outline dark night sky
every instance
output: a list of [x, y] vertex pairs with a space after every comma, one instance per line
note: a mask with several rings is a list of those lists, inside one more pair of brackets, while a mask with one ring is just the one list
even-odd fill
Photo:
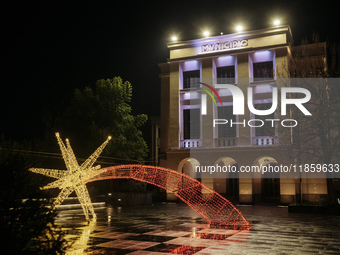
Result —
[[232, 33], [235, 25], [241, 24], [248, 30], [270, 27], [274, 18], [281, 19], [282, 23], [290, 25], [294, 36], [295, 44], [299, 44], [302, 37], [310, 36], [314, 30], [319, 32], [321, 41], [340, 42], [338, 14], [338, 8], [327, 1], [320, 1], [318, 5], [310, 5], [311, 1], [246, 1], [185, 1], [148, 2], [140, 1], [101, 1], [90, 3], [70, 1], [66, 2], [59, 1], [11, 2], [0, 5], [1, 27], [1, 89], [0, 104], [1, 108], [0, 125], [0, 132], [8, 138], [18, 139], [39, 137], [43, 109], [52, 109], [71, 96], [75, 88], [94, 87], [96, 79], [120, 77], [131, 82], [134, 88], [133, 105], [134, 114], [145, 113], [151, 116], [159, 114], [159, 92], [160, 85], [158, 63], [165, 62], [169, 55], [166, 45], [172, 35], [177, 35], [179, 40], [200, 38], [204, 29], [208, 29], [212, 35]]

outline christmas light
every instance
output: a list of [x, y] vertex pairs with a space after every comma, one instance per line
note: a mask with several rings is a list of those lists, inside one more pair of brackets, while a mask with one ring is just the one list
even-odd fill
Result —
[[170, 191], [196, 211], [212, 226], [223, 226], [230, 229], [250, 229], [250, 224], [238, 210], [226, 199], [216, 192], [195, 179], [191, 178], [186, 175], [166, 168], [142, 165], [127, 165], [113, 166], [106, 168], [100, 169], [100, 166], [92, 167], [95, 162], [111, 138], [110, 136], [83, 164], [79, 166], [68, 139], [66, 139], [66, 147], [62, 140], [57, 132], [56, 135], [67, 169], [66, 171], [50, 169], [32, 168], [28, 170], [56, 178], [57, 180], [41, 188], [42, 189], [59, 188], [62, 190], [52, 205], [53, 208], [58, 205], [74, 191], [75, 191], [82, 206], [86, 218], [89, 222], [89, 211], [93, 216], [93, 220], [97, 219], [86, 187], [86, 183], [96, 181], [111, 179], [132, 179], [152, 184], [164, 189]]
[[152, 184], [162, 188], [171, 192], [187, 204], [202, 216], [212, 227], [216, 226], [231, 229], [250, 229], [250, 224], [244, 217], [229, 201], [216, 192], [197, 180], [176, 171], [160, 167], [143, 165], [120, 165], [118, 166], [112, 166], [99, 170], [103, 172], [86, 181], [89, 182], [112, 179], [132, 179]]
[[58, 204], [59, 205], [74, 191], [75, 191], [84, 212], [86, 218], [89, 222], [89, 212], [92, 214], [93, 220], [96, 220], [96, 215], [94, 211], [88, 191], [86, 186], [86, 182], [106, 170], [98, 170], [102, 167], [100, 165], [92, 167], [95, 162], [111, 138], [110, 135], [106, 141], [80, 166], [77, 161], [68, 139], [66, 139], [66, 147], [61, 139], [59, 133], [56, 133], [57, 140], [62, 153], [63, 158], [65, 162], [67, 170], [65, 171], [52, 169], [34, 168], [28, 169], [33, 172], [56, 178], [57, 180], [41, 188], [41, 189], [46, 190], [44, 189], [58, 188], [62, 190], [51, 206], [53, 210]]

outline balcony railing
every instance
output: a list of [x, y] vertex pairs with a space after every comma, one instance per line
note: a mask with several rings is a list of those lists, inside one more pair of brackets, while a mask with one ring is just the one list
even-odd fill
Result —
[[182, 140], [181, 143], [181, 147], [184, 148], [191, 148], [200, 147], [201, 145], [201, 140], [199, 139], [189, 139], [185, 140]]
[[222, 147], [237, 146], [238, 144], [238, 138], [234, 137], [228, 137], [226, 138], [215, 138], [214, 141], [214, 147]]
[[[278, 144], [274, 137], [270, 136], [259, 136], [257, 137], [253, 137], [251, 141], [253, 146], [266, 146]], [[215, 138], [214, 141], [214, 147], [234, 147], [238, 146], [238, 138], [236, 137], [230, 137], [226, 138]], [[201, 147], [202, 143], [201, 139], [188, 139], [184, 140], [181, 140], [180, 144], [181, 148], [194, 148]]]
[[257, 137], [253, 137], [252, 140], [252, 145], [260, 146], [267, 145], [274, 145], [275, 143], [275, 139], [273, 137], [269, 136], [259, 136]]

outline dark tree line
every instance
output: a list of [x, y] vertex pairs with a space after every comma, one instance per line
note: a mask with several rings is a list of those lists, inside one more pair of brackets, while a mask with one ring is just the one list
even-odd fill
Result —
[[[340, 84], [338, 79], [340, 76], [340, 47], [335, 44], [320, 43], [317, 34], [313, 34], [313, 44], [304, 39], [301, 46], [292, 47], [292, 55], [287, 64], [287, 72], [290, 78], [288, 86], [305, 88], [309, 90], [311, 94], [311, 100], [304, 105], [313, 116], [306, 116], [294, 106], [290, 108], [291, 118], [298, 121], [298, 125], [291, 130], [286, 130], [286, 136], [291, 144], [289, 155], [294, 159], [297, 164], [340, 164]], [[328, 172], [327, 175], [327, 185], [329, 200], [332, 204], [336, 203], [334, 192], [334, 184], [333, 174]], [[297, 98], [302, 95], [296, 94], [291, 96]]]
[[145, 114], [135, 116], [131, 114], [132, 109], [130, 105], [132, 93], [132, 85], [127, 81], [123, 82], [120, 77], [105, 80], [98, 80], [94, 89], [88, 87], [83, 90], [76, 89], [67, 106], [55, 111], [44, 109], [45, 113], [46, 132], [44, 140], [32, 142], [25, 142], [18, 143], [1, 137], [0, 142], [0, 228], [2, 244], [8, 254], [62, 254], [69, 245], [64, 239], [64, 232], [54, 224], [55, 213], [47, 208], [52, 202], [48, 193], [39, 189], [47, 181], [46, 177], [27, 171], [31, 167], [43, 167], [65, 169], [55, 137], [54, 133], [58, 131], [63, 139], [69, 138], [77, 157], [88, 158], [98, 146], [106, 140], [107, 136], [111, 135], [112, 139], [105, 149], [103, 155], [113, 158], [113, 164], [137, 162], [142, 162], [147, 155], [147, 146], [139, 129], [148, 120]]

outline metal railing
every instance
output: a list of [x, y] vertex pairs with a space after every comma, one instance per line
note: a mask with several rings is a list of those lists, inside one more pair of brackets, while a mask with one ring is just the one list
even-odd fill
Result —
[[271, 136], [259, 136], [257, 137], [253, 137], [252, 140], [252, 145], [260, 146], [267, 145], [275, 145], [275, 139]]
[[237, 146], [238, 144], [238, 138], [236, 137], [227, 137], [225, 138], [215, 138], [214, 141], [214, 147], [222, 147]]
[[187, 140], [182, 140], [181, 143], [181, 147], [184, 148], [191, 148], [200, 147], [201, 145], [201, 140], [199, 139], [185, 139]]

